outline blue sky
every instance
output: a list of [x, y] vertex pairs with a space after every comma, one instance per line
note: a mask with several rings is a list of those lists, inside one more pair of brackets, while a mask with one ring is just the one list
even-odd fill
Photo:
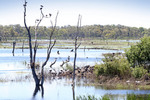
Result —
[[[58, 11], [59, 11], [58, 22], [57, 26], [72, 25], [76, 25], [77, 23], [77, 18], [80, 13], [82, 16], [82, 25], [89, 25], [98, 24], [105, 25], [109, 24], [109, 25], [113, 24], [117, 25], [118, 24], [135, 27], [141, 27], [150, 28], [150, 0], [27, 0], [28, 4], [27, 5], [27, 24], [33, 26], [35, 23], [35, 19], [39, 18], [40, 14], [40, 13], [39, 9], [41, 4], [44, 6], [43, 10], [45, 14], [49, 13], [53, 14], [52, 21], [55, 16], [57, 12]], [[1, 25], [20, 24], [23, 26], [23, 6], [24, 0], [0, 0], [0, 23]], [[43, 25], [50, 26], [50, 23], [48, 19], [46, 19], [40, 24]]]

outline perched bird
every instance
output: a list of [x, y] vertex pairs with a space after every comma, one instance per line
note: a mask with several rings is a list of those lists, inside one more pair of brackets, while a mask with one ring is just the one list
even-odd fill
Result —
[[25, 6], [26, 6], [26, 4], [22, 5]]
[[50, 18], [51, 16], [53, 15], [49, 13]]
[[59, 56], [60, 53], [58, 49], [57, 53]]
[[71, 61], [70, 60], [70, 56], [68, 56], [68, 58], [67, 62]]
[[73, 52], [73, 49], [70, 51]]
[[39, 20], [40, 19], [36, 19], [37, 23]]
[[43, 5], [41, 5], [41, 8], [43, 8]]

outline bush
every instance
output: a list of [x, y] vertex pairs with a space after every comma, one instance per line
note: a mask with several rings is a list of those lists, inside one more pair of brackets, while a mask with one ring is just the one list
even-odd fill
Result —
[[136, 44], [138, 45], [132, 45], [130, 49], [125, 51], [127, 52], [125, 53], [127, 58], [129, 62], [133, 67], [137, 66], [141, 66], [139, 67], [143, 66], [148, 69], [149, 69], [150, 63], [150, 37], [144, 37], [140, 40], [142, 41]]
[[96, 64], [94, 70], [96, 75], [98, 76], [104, 74], [104, 70], [106, 70], [104, 68], [104, 64], [99, 64], [101, 65]]
[[146, 74], [147, 72], [147, 70], [142, 67], [135, 67], [134, 69], [133, 67], [132, 75], [136, 78], [140, 78]]
[[71, 71], [73, 71], [73, 66], [71, 64], [67, 63], [66, 64], [66, 65], [65, 69]]
[[131, 72], [130, 65], [128, 61], [123, 54], [118, 53], [114, 54], [115, 53], [111, 54], [110, 53], [108, 54], [104, 54], [105, 59], [104, 57], [103, 62], [103, 63], [99, 65], [95, 65], [95, 73], [97, 76], [102, 75], [112, 76], [117, 75], [121, 77], [124, 77], [131, 76]]
[[150, 100], [150, 95], [148, 94], [140, 95], [142, 94], [138, 95], [140, 94], [136, 95], [138, 94], [127, 94], [127, 100]]
[[110, 100], [109, 96], [107, 95], [102, 96], [102, 98], [96, 98], [95, 96], [87, 95], [89, 96], [82, 95], [84, 96], [78, 96], [77, 95], [76, 100]]

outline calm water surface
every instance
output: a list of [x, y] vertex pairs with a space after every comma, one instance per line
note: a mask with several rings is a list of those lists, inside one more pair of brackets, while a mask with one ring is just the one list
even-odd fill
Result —
[[[12, 80], [14, 79], [12, 78], [16, 78], [16, 76], [20, 76], [27, 75], [30, 73], [30, 69], [28, 69], [29, 57], [29, 50], [27, 49], [24, 50], [24, 53], [22, 53], [21, 49], [16, 49], [15, 52], [15, 56], [12, 56], [12, 50], [10, 49], [0, 49], [0, 79], [13, 79], [9, 82], [0, 82], [0, 100], [6, 99], [17, 100], [67, 100], [71, 100], [73, 99], [73, 95], [71, 84], [71, 80], [67, 79], [58, 79], [46, 81], [44, 84], [44, 96], [42, 99], [41, 95], [41, 91], [39, 91], [35, 97], [33, 97], [34, 89], [35, 89], [35, 85], [33, 81], [21, 81], [16, 82]], [[85, 86], [81, 84], [79, 85], [80, 84], [76, 85], [74, 90], [75, 92], [75, 96], [84, 95], [95, 95], [96, 97], [100, 97], [107, 94], [114, 95], [115, 97], [113, 98], [120, 100], [125, 97], [126, 97], [127, 92], [129, 95], [130, 93], [141, 94], [149, 94], [150, 90], [106, 90], [100, 87], [89, 86]], [[79, 49], [78, 51], [77, 66], [81, 67], [87, 65], [93, 65], [96, 63], [100, 63], [101, 59], [103, 58], [102, 54], [105, 53], [119, 52], [123, 52], [124, 51], [110, 50], [87, 50]], [[60, 64], [67, 59], [68, 55], [71, 58], [70, 63], [71, 65], [73, 61], [74, 53], [69, 49], [53, 49], [50, 60], [46, 66], [47, 69], [48, 67], [55, 58], [57, 58], [57, 62], [54, 67], [55, 68], [59, 70], [60, 68]], [[45, 60], [46, 56], [46, 49], [39, 49], [37, 53], [37, 59], [36, 59], [41, 65], [44, 60]], [[57, 51], [59, 50], [60, 54], [58, 56]], [[84, 83], [84, 78], [83, 80], [82, 78], [81, 83]], [[79, 81], [75, 82], [78, 83]]]
[[[19, 70], [19, 71], [23, 70], [27, 70], [27, 64], [29, 64], [29, 50], [27, 49], [26, 48], [22, 54], [22, 49], [16, 49], [15, 52], [15, 56], [12, 55], [12, 49], [0, 49], [0, 74], [1, 72], [10, 71], [15, 71]], [[78, 49], [77, 58], [77, 66], [81, 67], [87, 65], [93, 65], [97, 63], [101, 63], [100, 62], [103, 57], [102, 54], [105, 53], [119, 52], [123, 52], [124, 51], [110, 50], [96, 50], [92, 49], [88, 50], [85, 50], [85, 53], [83, 49]], [[57, 57], [57, 61], [55, 65], [54, 64], [54, 68], [60, 68], [60, 64], [64, 61], [67, 60], [68, 56], [70, 56], [70, 62], [68, 63], [72, 64], [73, 63], [74, 53], [75, 52], [71, 52], [70, 53], [71, 49], [53, 49], [51, 55], [50, 59], [47, 65], [45, 66], [48, 68], [52, 61], [53, 62]], [[41, 64], [45, 61], [46, 57], [47, 53], [46, 55], [47, 50], [45, 49], [38, 49], [37, 54], [37, 56], [36, 61], [40, 63]], [[61, 52], [60, 53], [58, 56], [57, 51]]]

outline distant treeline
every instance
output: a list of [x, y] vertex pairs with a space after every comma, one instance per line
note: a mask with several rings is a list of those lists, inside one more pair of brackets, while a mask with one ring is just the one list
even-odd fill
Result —
[[[79, 37], [84, 38], [90, 38], [107, 39], [138, 39], [144, 36], [145, 35], [150, 35], [150, 28], [148, 29], [141, 27], [139, 28], [135, 27], [131, 27], [120, 25], [89, 25], [85, 26], [82, 26], [79, 36]], [[14, 25], [4, 26], [0, 25], [0, 38], [3, 39], [8, 38], [10, 39], [16, 37], [28, 37], [27, 34], [27, 32], [24, 27], [23, 27], [19, 25]], [[74, 38], [74, 34], [76, 34], [77, 30], [76, 26], [72, 26], [68, 25], [69, 26], [57, 27], [57, 28], [55, 32], [57, 33], [53, 35], [57, 39], [72, 39]], [[51, 31], [51, 27], [40, 26], [38, 30], [38, 38], [48, 38], [49, 35]], [[33, 38], [35, 33], [34, 29], [34, 26], [31, 26], [31, 34]]]

